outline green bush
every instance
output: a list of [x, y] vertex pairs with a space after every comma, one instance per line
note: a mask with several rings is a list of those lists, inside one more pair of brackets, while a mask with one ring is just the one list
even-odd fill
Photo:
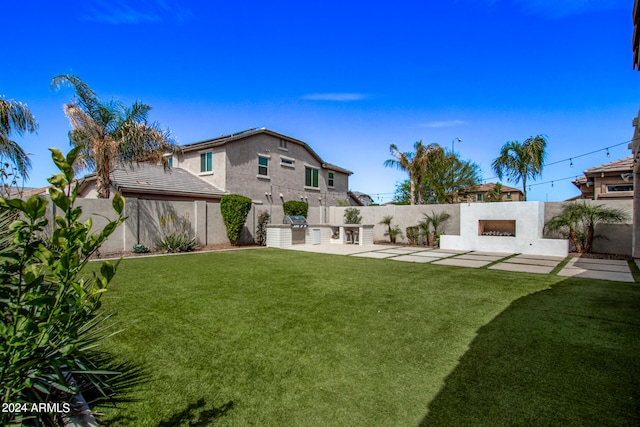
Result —
[[344, 214], [344, 223], [347, 224], [360, 224], [362, 220], [362, 216], [360, 216], [360, 210], [356, 208], [346, 208]]
[[[51, 149], [54, 162], [61, 172], [48, 179], [52, 186], [47, 191], [58, 212], [55, 218], [55, 228], [49, 234], [45, 233], [48, 223], [46, 216], [48, 201], [37, 196], [25, 200], [0, 198], [0, 208], [4, 211], [17, 211], [22, 216], [10, 225], [12, 241], [0, 251], [0, 353], [3, 363], [0, 367], [0, 395], [3, 403], [21, 403], [68, 402], [79, 392], [79, 384], [89, 386], [106, 398], [113, 391], [105, 379], [117, 373], [105, 370], [103, 354], [96, 350], [96, 344], [105, 337], [104, 315], [97, 315], [101, 299], [118, 266], [105, 261], [98, 272], [91, 274], [81, 274], [90, 258], [123, 221], [124, 199], [119, 195], [114, 196], [112, 206], [118, 216], [100, 231], [91, 232], [92, 220], [78, 221], [83, 211], [74, 205], [80, 184], [72, 185], [74, 179], [73, 164], [82, 147], [78, 145], [65, 158], [59, 150]], [[1, 412], [0, 425], [61, 425], [61, 414], [41, 412], [9, 413]]]
[[135, 253], [147, 253], [151, 250], [144, 244], [135, 244], [134, 246], [133, 244], [132, 252]]
[[406, 227], [406, 236], [408, 241], [410, 245], [417, 245], [419, 244], [419, 240], [421, 233], [420, 227], [418, 226], [408, 226], [410, 227]]
[[251, 199], [237, 194], [232, 194], [228, 195], [225, 195], [221, 198], [220, 207], [223, 218], [226, 228], [228, 238], [233, 245], [237, 245], [240, 239], [242, 231], [252, 204]]
[[307, 202], [291, 200], [292, 201], [286, 201], [283, 205], [284, 216], [302, 216], [307, 218], [308, 214], [308, 210], [309, 206]]
[[256, 233], [256, 242], [258, 245], [265, 246], [267, 239], [267, 229], [266, 227], [270, 220], [270, 214], [266, 211], [262, 211], [258, 217], [258, 223]]

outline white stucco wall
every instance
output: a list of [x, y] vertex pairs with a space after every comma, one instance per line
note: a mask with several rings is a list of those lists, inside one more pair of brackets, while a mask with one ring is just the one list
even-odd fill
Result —
[[[567, 239], [543, 239], [544, 219], [544, 202], [511, 202], [509, 203], [473, 203], [460, 205], [460, 235], [441, 235], [440, 245], [441, 249], [472, 250], [494, 252], [567, 257], [569, 248]], [[515, 237], [487, 236], [478, 235], [479, 225], [479, 220], [515, 220]]]

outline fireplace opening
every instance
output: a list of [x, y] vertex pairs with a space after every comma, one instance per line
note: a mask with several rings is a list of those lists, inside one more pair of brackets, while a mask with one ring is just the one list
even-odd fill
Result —
[[494, 236], [511, 237], [515, 237], [515, 220], [479, 220], [478, 235], [481, 236]]

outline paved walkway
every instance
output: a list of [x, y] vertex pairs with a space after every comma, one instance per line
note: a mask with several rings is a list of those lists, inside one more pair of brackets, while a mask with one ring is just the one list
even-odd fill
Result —
[[[472, 268], [488, 267], [488, 269], [543, 274], [550, 274], [565, 259], [561, 257], [470, 251], [462, 251], [386, 245], [341, 245], [337, 244], [321, 245], [292, 245], [291, 250], [383, 259], [405, 262], [423, 263]], [[557, 274], [561, 276], [578, 277], [626, 282], [635, 282], [627, 261], [579, 258], [572, 258]]]

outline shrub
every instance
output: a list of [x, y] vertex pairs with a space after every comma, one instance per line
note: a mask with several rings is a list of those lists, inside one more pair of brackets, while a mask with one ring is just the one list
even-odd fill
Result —
[[417, 245], [419, 244], [420, 232], [420, 227], [418, 226], [410, 226], [405, 228], [406, 236], [410, 245]]
[[302, 216], [307, 218], [308, 214], [308, 210], [309, 206], [307, 202], [290, 200], [284, 203], [283, 206], [284, 216]]
[[360, 210], [356, 208], [346, 208], [344, 214], [344, 223], [347, 224], [360, 224], [362, 220], [362, 216], [360, 216]]
[[160, 224], [162, 233], [156, 244], [159, 250], [170, 253], [181, 252], [189, 252], [194, 250], [197, 245], [197, 239], [192, 233], [190, 223], [186, 215], [176, 221], [172, 213], [160, 216]]
[[133, 244], [132, 252], [135, 253], [147, 253], [151, 250], [144, 244], [135, 244], [134, 246]]
[[232, 194], [221, 197], [220, 208], [226, 228], [228, 238], [233, 245], [237, 245], [240, 239], [242, 231], [252, 204], [251, 199], [237, 194]]
[[258, 217], [258, 222], [256, 234], [256, 241], [258, 245], [265, 246], [267, 241], [267, 229], [266, 227], [270, 220], [270, 214], [266, 211], [262, 211]]
[[[112, 390], [105, 379], [116, 373], [104, 369], [104, 355], [95, 349], [97, 343], [105, 337], [104, 315], [97, 315], [101, 297], [116, 272], [117, 263], [102, 262], [99, 273], [81, 274], [89, 259], [123, 221], [124, 199], [116, 193], [111, 204], [118, 217], [99, 231], [91, 232], [92, 221], [79, 222], [83, 209], [74, 206], [80, 184], [72, 185], [74, 174], [72, 166], [82, 147], [78, 146], [70, 151], [65, 158], [59, 150], [51, 149], [53, 161], [61, 172], [48, 179], [52, 186], [47, 190], [59, 213], [55, 218], [55, 228], [49, 236], [45, 237], [47, 201], [37, 196], [25, 200], [0, 198], [0, 209], [19, 212], [21, 216], [10, 225], [12, 239], [9, 246], [0, 250], [0, 353], [4, 362], [0, 372], [0, 395], [3, 403], [22, 403], [69, 402], [79, 391], [79, 384], [90, 385], [106, 399]], [[1, 412], [0, 424], [61, 425], [61, 413], [29, 412], [30, 420], [21, 414]]]

